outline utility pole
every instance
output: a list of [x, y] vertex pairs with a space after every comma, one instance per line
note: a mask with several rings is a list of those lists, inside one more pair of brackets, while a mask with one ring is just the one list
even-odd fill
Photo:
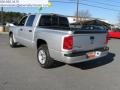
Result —
[[3, 7], [1, 7], [1, 23], [3, 26]]
[[79, 0], [77, 0], [77, 11], [76, 20], [78, 24], [79, 21]]
[[3, 28], [3, 33], [5, 31], [4, 24], [4, 16], [3, 7], [1, 7], [1, 24]]

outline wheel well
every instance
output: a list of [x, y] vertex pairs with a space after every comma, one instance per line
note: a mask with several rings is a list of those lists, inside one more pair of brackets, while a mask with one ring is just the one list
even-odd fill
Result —
[[9, 37], [12, 33], [13, 32], [9, 32]]
[[37, 48], [40, 48], [38, 47], [44, 44], [47, 44], [45, 40], [39, 39], [37, 41]]

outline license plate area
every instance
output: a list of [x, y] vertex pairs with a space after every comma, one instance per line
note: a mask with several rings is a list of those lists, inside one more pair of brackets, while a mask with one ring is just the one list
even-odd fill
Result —
[[101, 52], [99, 51], [92, 51], [94, 52], [89, 52], [86, 54], [87, 58], [92, 59], [94, 59], [100, 56], [101, 56]]

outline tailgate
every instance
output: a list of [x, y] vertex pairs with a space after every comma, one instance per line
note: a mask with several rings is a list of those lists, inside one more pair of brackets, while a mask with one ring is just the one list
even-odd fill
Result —
[[106, 40], [106, 33], [93, 33], [95, 34], [91, 33], [87, 33], [89, 34], [74, 34], [73, 39], [73, 50], [82, 51], [92, 50], [106, 46], [105, 42]]

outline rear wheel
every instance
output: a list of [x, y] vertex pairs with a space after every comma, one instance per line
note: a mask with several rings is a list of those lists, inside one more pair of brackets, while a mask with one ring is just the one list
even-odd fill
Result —
[[45, 45], [42, 45], [38, 48], [37, 55], [38, 62], [40, 63], [41, 67], [46, 68], [51, 68], [53, 65], [54, 61], [50, 56], [47, 45], [43, 44]]
[[12, 34], [10, 34], [9, 39], [9, 43], [12, 48], [16, 47], [17, 45], [17, 43], [15, 43], [14, 35]]

